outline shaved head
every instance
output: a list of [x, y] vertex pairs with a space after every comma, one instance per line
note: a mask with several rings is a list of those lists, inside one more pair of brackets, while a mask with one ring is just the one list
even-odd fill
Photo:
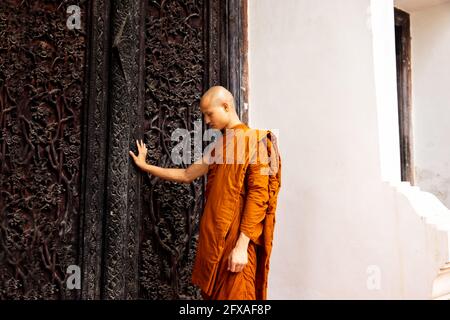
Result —
[[200, 109], [204, 115], [206, 123], [212, 127], [221, 130], [225, 128], [229, 128], [241, 122], [236, 112], [235, 100], [230, 91], [221, 86], [213, 86], [204, 93], [200, 102]]
[[233, 108], [235, 111], [235, 103], [234, 98], [230, 91], [229, 91], [225, 88], [221, 86], [214, 86], [212, 87], [206, 91], [202, 97], [202, 101], [206, 103], [211, 103], [214, 105], [219, 105], [224, 102], [229, 104], [229, 106]]

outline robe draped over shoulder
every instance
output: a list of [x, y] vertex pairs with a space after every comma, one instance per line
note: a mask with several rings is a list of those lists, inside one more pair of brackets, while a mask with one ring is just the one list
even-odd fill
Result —
[[[267, 283], [275, 220], [275, 213], [278, 193], [281, 186], [281, 160], [275, 137], [271, 131], [251, 129], [244, 124], [239, 124], [218, 139], [211, 154], [215, 161], [209, 165], [205, 195], [205, 207], [201, 218], [197, 250], [192, 275], [192, 283], [199, 286], [205, 299], [252, 299], [263, 300], [267, 299]], [[239, 236], [241, 231], [250, 238], [248, 253], [249, 261], [242, 272], [236, 273], [227, 270], [227, 259]]]

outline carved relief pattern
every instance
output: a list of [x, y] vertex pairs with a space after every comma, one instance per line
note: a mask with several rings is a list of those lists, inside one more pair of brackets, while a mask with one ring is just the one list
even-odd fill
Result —
[[209, 0], [210, 4], [208, 7], [209, 10], [206, 18], [209, 19], [208, 32], [208, 40], [206, 44], [208, 48], [209, 68], [209, 73], [208, 82], [209, 86], [220, 85], [220, 58], [219, 54], [220, 48], [219, 40], [220, 28], [220, 8], [221, 4], [220, 0]]
[[[171, 140], [171, 134], [178, 128], [193, 130], [193, 123], [202, 119], [198, 105], [205, 83], [206, 50], [205, 45], [205, 29], [207, 24], [204, 18], [206, 1], [191, 0], [147, 1], [145, 32], [145, 106], [144, 110], [145, 126], [145, 139], [148, 149], [148, 162], [162, 167], [186, 167], [185, 163], [178, 166], [171, 161], [172, 148], [179, 142]], [[191, 285], [191, 273], [195, 256], [198, 233], [199, 219], [202, 211], [203, 191], [203, 181], [199, 178], [191, 184], [184, 184], [169, 182], [147, 175], [143, 187], [143, 222], [141, 238], [140, 281], [141, 297], [147, 299], [200, 299], [199, 291]]]
[[108, 57], [109, 49], [107, 44], [109, 40], [109, 0], [95, 0], [91, 5], [91, 23], [89, 35], [91, 37], [89, 50], [90, 58], [88, 62], [89, 66], [89, 83], [85, 88], [88, 92], [89, 97], [86, 115], [87, 129], [85, 141], [86, 145], [85, 166], [85, 181], [84, 206], [82, 211], [84, 215], [83, 226], [84, 235], [83, 242], [83, 256], [82, 299], [101, 299], [101, 275], [103, 236], [102, 223], [105, 203], [104, 199], [105, 175], [107, 123], [108, 65]]
[[137, 261], [139, 221], [139, 214], [138, 173], [132, 165], [128, 152], [131, 145], [135, 144], [136, 128], [140, 121], [137, 111], [139, 107], [138, 95], [139, 81], [139, 24], [140, 18], [139, 2], [132, 0], [126, 1], [112, 1], [112, 34], [111, 89], [110, 113], [109, 146], [107, 165], [107, 195], [105, 265], [105, 291], [104, 298], [111, 299], [137, 298]]
[[[223, 3], [218, 0], [95, 0], [52, 1], [2, 0], [0, 4], [0, 156], [0, 299], [101, 299], [201, 299], [199, 291], [191, 285], [191, 273], [195, 256], [200, 216], [203, 208], [204, 178], [189, 184], [172, 183], [138, 172], [127, 152], [135, 146], [135, 139], [143, 138], [149, 149], [147, 162], [165, 167], [187, 167], [171, 163], [171, 151], [179, 141], [172, 141], [171, 136], [175, 129], [194, 130], [194, 123], [201, 123], [202, 116], [198, 106], [201, 94], [207, 87], [220, 83], [223, 54], [221, 44]], [[79, 265], [82, 271], [82, 290], [66, 290], [66, 270], [69, 265]], [[81, 9], [82, 30], [69, 30], [66, 25], [68, 5], [78, 5]]]
[[[24, 1], [2, 0], [0, 6], [0, 105], [0, 299], [61, 299], [77, 298], [77, 290], [70, 291], [65, 288], [66, 269], [69, 265], [78, 264], [80, 174], [81, 134], [80, 119], [83, 111], [85, 47], [86, 39], [83, 19], [81, 30], [69, 30], [66, 25], [67, 16], [65, 1]], [[86, 6], [84, 2], [75, 0], [70, 3], [80, 5], [83, 14]]]

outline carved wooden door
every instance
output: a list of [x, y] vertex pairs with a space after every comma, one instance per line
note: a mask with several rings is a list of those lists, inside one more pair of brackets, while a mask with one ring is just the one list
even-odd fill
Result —
[[[170, 158], [172, 148], [171, 133], [178, 128], [190, 129], [203, 118], [197, 106], [201, 95], [211, 85], [222, 84], [234, 92], [243, 121], [247, 118], [241, 108], [243, 104], [241, 19], [245, 8], [240, 0], [98, 0], [50, 1], [3, 0], [0, 4], [0, 179], [0, 299], [175, 299], [200, 299], [199, 292], [189, 283], [196, 248], [199, 220], [202, 212], [204, 183], [201, 179], [189, 185], [166, 182], [137, 171], [127, 151], [135, 149], [135, 139], [143, 139], [149, 148], [148, 162], [167, 167], [175, 167]], [[68, 288], [69, 266], [79, 268], [81, 288]], [[77, 9], [80, 25], [76, 26]]]

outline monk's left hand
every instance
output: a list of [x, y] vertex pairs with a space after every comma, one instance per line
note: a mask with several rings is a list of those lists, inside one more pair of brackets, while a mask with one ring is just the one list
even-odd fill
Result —
[[243, 246], [236, 246], [231, 252], [228, 259], [228, 269], [226, 270], [233, 272], [240, 272], [243, 270], [245, 266], [248, 262], [248, 257], [247, 248]]

